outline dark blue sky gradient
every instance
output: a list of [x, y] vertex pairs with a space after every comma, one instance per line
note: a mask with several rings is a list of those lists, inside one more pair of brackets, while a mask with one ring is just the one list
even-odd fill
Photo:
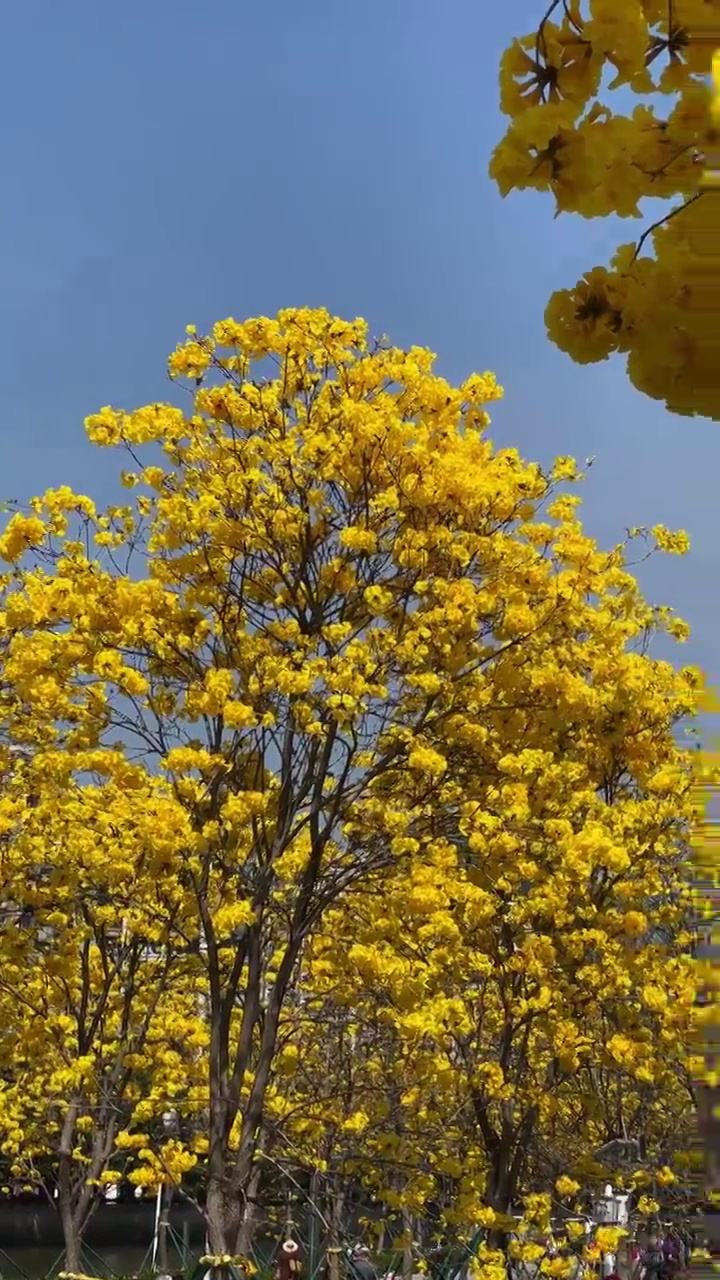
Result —
[[106, 402], [129, 408], [167, 395], [165, 359], [191, 321], [204, 328], [217, 318], [275, 312], [280, 306], [323, 305], [345, 316], [361, 315], [400, 344], [426, 344], [438, 353], [440, 371], [453, 380], [489, 367], [506, 387], [506, 400], [495, 409], [492, 436], [545, 463], [558, 453], [598, 457], [585, 488], [585, 523], [604, 543], [613, 542], [628, 525], [659, 522], [688, 528], [694, 544], [690, 560], [657, 560], [641, 570], [648, 595], [675, 606], [694, 626], [686, 656], [716, 675], [718, 429], [709, 422], [675, 418], [631, 389], [619, 361], [579, 369], [547, 343], [542, 314], [549, 293], [609, 257], [616, 243], [635, 239], [643, 224], [553, 218], [550, 198], [520, 193], [503, 202], [487, 176], [488, 157], [504, 126], [497, 109], [497, 63], [509, 38], [535, 26], [542, 4], [524, 0], [369, 0], [353, 6], [328, 0], [192, 3], [187, 0], [128, 0], [116, 7], [89, 0], [30, 0], [3, 10], [0, 158], [4, 179], [0, 218], [0, 496], [21, 498], [65, 481], [105, 502], [113, 497], [119, 459], [85, 442], [82, 418]]

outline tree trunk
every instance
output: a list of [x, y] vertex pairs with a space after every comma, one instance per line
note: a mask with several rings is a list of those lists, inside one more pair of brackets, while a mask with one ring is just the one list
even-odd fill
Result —
[[75, 1128], [79, 1112], [78, 1099], [72, 1099], [65, 1114], [57, 1150], [57, 1199], [64, 1239], [66, 1270], [77, 1272], [80, 1268], [85, 1231], [102, 1198], [97, 1180], [107, 1167], [114, 1143], [116, 1116], [102, 1111], [97, 1114], [91, 1159], [87, 1165], [79, 1167], [74, 1156]]
[[158, 1271], [166, 1275], [169, 1271], [169, 1220], [173, 1197], [173, 1186], [163, 1186], [161, 1193], [161, 1200], [158, 1227], [157, 1260]]
[[[525, 1114], [519, 1124], [513, 1122], [511, 1116], [504, 1116], [501, 1131], [490, 1144], [491, 1156], [491, 1168], [487, 1185], [486, 1198], [490, 1206], [499, 1214], [506, 1216], [511, 1214], [523, 1179], [529, 1147], [537, 1119], [537, 1107], [531, 1107]], [[488, 1241], [490, 1248], [502, 1251], [507, 1255], [510, 1234], [502, 1227], [488, 1232]]]
[[64, 1242], [65, 1253], [64, 1258], [64, 1269], [69, 1272], [76, 1273], [81, 1272], [82, 1238], [77, 1230], [74, 1216], [72, 1209], [60, 1204], [60, 1212]]
[[256, 1163], [248, 1185], [243, 1208], [237, 1242], [237, 1254], [245, 1259], [251, 1259], [258, 1223], [258, 1211], [257, 1198], [262, 1172], [260, 1163]]
[[205, 1211], [209, 1249], [212, 1255], [235, 1255], [240, 1232], [241, 1222], [240, 1203], [238, 1198], [226, 1189], [225, 1180], [214, 1177], [209, 1180], [208, 1184]]
[[403, 1280], [410, 1280], [415, 1271], [414, 1248], [414, 1223], [412, 1215], [406, 1210], [402, 1210], [402, 1232], [405, 1239], [405, 1244], [403, 1249], [402, 1268], [402, 1272]]
[[[510, 1214], [513, 1206], [515, 1189], [513, 1185], [512, 1172], [507, 1156], [508, 1154], [503, 1148], [499, 1148], [494, 1155], [487, 1185], [486, 1196], [487, 1202], [495, 1212], [504, 1216]], [[492, 1227], [488, 1233], [488, 1245], [491, 1250], [506, 1253], [509, 1241], [508, 1231], [501, 1227]]]
[[330, 1196], [328, 1208], [328, 1246], [327, 1250], [328, 1272], [328, 1280], [340, 1280], [341, 1274], [341, 1256], [342, 1226], [344, 1203], [344, 1193], [340, 1191], [333, 1191]]
[[[236, 1255], [239, 1250], [244, 1204], [254, 1175], [258, 1143], [262, 1130], [265, 1100], [276, 1049], [278, 1023], [303, 936], [299, 931], [288, 943], [264, 1009], [262, 1005], [262, 977], [259, 955], [260, 944], [256, 932], [250, 931], [246, 943], [248, 975], [244, 996], [245, 1003], [236, 1043], [231, 1044], [230, 1013], [243, 970], [242, 958], [238, 958], [238, 971], [234, 985], [223, 993], [216, 958], [211, 967], [211, 984], [214, 988], [210, 1004], [211, 1037], [209, 1061], [210, 1128], [206, 1216], [211, 1253]], [[249, 1095], [241, 1109], [240, 1099], [243, 1080], [254, 1058], [254, 1070]], [[235, 1152], [229, 1148], [230, 1132], [239, 1115], [241, 1119], [239, 1140]]]
[[318, 1252], [319, 1226], [317, 1205], [319, 1189], [319, 1179], [318, 1172], [314, 1169], [310, 1177], [308, 1209], [309, 1213], [307, 1263], [306, 1273], [310, 1278], [315, 1277], [318, 1266]]
[[70, 1272], [79, 1272], [81, 1266], [82, 1240], [75, 1211], [73, 1192], [73, 1162], [72, 1153], [74, 1128], [77, 1115], [77, 1107], [74, 1102], [69, 1105], [65, 1115], [58, 1150], [58, 1172], [57, 1176], [58, 1206], [62, 1226], [65, 1250], [65, 1269]]

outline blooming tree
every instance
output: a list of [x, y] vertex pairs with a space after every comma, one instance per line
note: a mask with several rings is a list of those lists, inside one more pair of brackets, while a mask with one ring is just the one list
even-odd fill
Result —
[[[654, 629], [684, 639], [682, 620], [643, 602], [623, 545], [604, 552], [584, 534], [577, 514], [576, 463], [565, 457], [546, 470], [489, 440], [487, 405], [502, 394], [490, 373], [452, 386], [434, 371], [431, 352], [369, 343], [366, 326], [309, 310], [292, 310], [191, 334], [169, 359], [172, 377], [191, 383], [185, 407], [157, 403], [129, 412], [107, 407], [86, 420], [91, 441], [124, 452], [130, 502], [103, 512], [67, 487], [53, 489], [11, 517], [3, 533], [0, 635], [4, 656], [0, 704], [7, 737], [27, 747], [37, 777], [58, 780], [83, 815], [109, 795], [121, 846], [141, 869], [138, 912], [113, 883], [114, 906], [194, 1000], [180, 1011], [203, 1053], [204, 1095], [193, 1112], [204, 1116], [208, 1232], [214, 1257], [234, 1255], [239, 1246], [259, 1142], [282, 1111], [285, 1025], [313, 939], [328, 929], [351, 942], [352, 971], [339, 969], [343, 982], [376, 974], [379, 1007], [427, 1077], [452, 1070], [463, 1106], [471, 1102], [478, 1145], [465, 1192], [491, 1214], [506, 1206], [527, 1133], [548, 1113], [550, 1091], [591, 1060], [652, 1080], [659, 1056], [640, 1034], [652, 1009], [660, 1042], [682, 1015], [683, 974], [675, 958], [647, 950], [644, 986], [629, 941], [643, 932], [645, 896], [671, 886], [687, 788], [686, 763], [672, 739], [671, 724], [696, 706], [699, 677], [651, 660], [642, 647]], [[124, 1142], [142, 1142], [148, 1180], [163, 1176], [162, 1154], [142, 1134], [176, 1093], [169, 1078], [137, 1103]], [[687, 539], [659, 527], [644, 536], [663, 551], [683, 552]], [[363, 886], [376, 895], [371, 925], [353, 907]], [[389, 935], [396, 925], [408, 931], [407, 955]], [[404, 1189], [417, 1198], [429, 1182], [409, 1176]], [[397, 1123], [410, 1104], [395, 1084]], [[63, 858], [54, 850], [52, 866], [62, 883]]]
[[[25, 769], [13, 769], [0, 802], [2, 853], [0, 860], [0, 1008], [3, 1014], [0, 1041], [0, 1144], [14, 1176], [42, 1188], [57, 1203], [64, 1234], [66, 1267], [78, 1271], [84, 1232], [106, 1186], [127, 1171], [132, 1152], [149, 1145], [149, 1138], [127, 1140], [129, 1127], [168, 1107], [191, 1092], [205, 1038], [203, 1023], [194, 1017], [193, 978], [168, 946], [174, 932], [157, 915], [175, 916], [160, 884], [145, 875], [146, 849], [136, 836], [131, 807], [152, 801], [132, 786], [132, 769], [127, 772], [122, 793], [114, 786], [74, 785], [71, 777], [46, 772], [47, 757], [39, 752]], [[176, 1177], [195, 1162], [195, 1155], [166, 1140], [159, 1153]]]

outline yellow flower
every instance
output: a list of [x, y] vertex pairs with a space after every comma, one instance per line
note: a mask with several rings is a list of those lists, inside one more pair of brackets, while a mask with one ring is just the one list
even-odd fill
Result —
[[209, 368], [212, 356], [212, 347], [205, 341], [199, 341], [192, 339], [186, 343], [179, 345], [169, 359], [169, 371], [171, 378], [184, 377], [194, 379], [201, 379]]
[[408, 757], [408, 763], [410, 768], [415, 771], [433, 776], [440, 776], [447, 769], [447, 761], [436, 751], [428, 747], [417, 746], [413, 748]]
[[595, 1236], [595, 1242], [601, 1253], [615, 1253], [619, 1246], [621, 1239], [627, 1234], [623, 1229], [609, 1226], [601, 1226], [596, 1229]]
[[223, 709], [223, 717], [226, 727], [230, 729], [243, 729], [257, 724], [257, 717], [252, 707], [240, 702], [225, 702]]
[[18, 513], [11, 517], [3, 533], [0, 537], [0, 557], [11, 563], [17, 562], [30, 547], [38, 546], [44, 541], [46, 534], [45, 524], [39, 517], [32, 515], [28, 516]]
[[651, 1216], [660, 1212], [660, 1205], [656, 1200], [649, 1196], [643, 1195], [638, 1199], [637, 1206], [637, 1212], [644, 1216]]
[[576, 1195], [580, 1189], [580, 1184], [567, 1176], [563, 1175], [555, 1181], [555, 1189], [561, 1197], [566, 1198]]

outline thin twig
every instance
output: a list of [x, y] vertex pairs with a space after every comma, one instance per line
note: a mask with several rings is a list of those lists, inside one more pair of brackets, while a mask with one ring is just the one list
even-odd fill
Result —
[[699, 192], [682, 205], [679, 206], [650, 226], [646, 230], [640, 238], [636, 246], [632, 261], [636, 260], [646, 239], [657, 229], [666, 224], [678, 214], [688, 208], [705, 193]]

